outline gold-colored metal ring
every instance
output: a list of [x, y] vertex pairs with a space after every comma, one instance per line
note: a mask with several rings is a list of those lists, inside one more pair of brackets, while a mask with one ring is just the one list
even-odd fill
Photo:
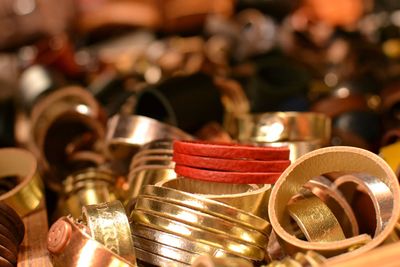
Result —
[[[347, 184], [349, 183], [353, 184], [357, 187], [364, 192], [366, 192], [371, 199], [374, 206], [376, 218], [376, 224], [375, 237], [384, 229], [388, 222], [391, 218], [394, 204], [394, 200], [393, 195], [389, 187], [382, 181], [376, 177], [363, 173], [353, 173], [350, 175], [343, 175], [338, 178], [334, 181], [334, 185], [340, 190]], [[350, 198], [352, 196], [346, 196]]]
[[47, 246], [51, 256], [51, 259], [55, 267], [74, 266], [104, 266], [127, 267], [132, 267], [136, 266], [136, 262], [130, 263], [101, 244], [90, 237], [83, 226], [75, 224], [70, 218], [63, 217], [51, 226], [47, 239]]
[[254, 229], [264, 233], [269, 234], [271, 229], [269, 222], [259, 217], [247, 212], [225, 204], [224, 203], [208, 199], [185, 192], [164, 187], [153, 186], [147, 185], [149, 186], [144, 186], [140, 192], [141, 195], [160, 199], [167, 202], [173, 203], [200, 211], [229, 220]]
[[270, 112], [272, 113], [250, 114], [246, 114], [238, 117], [239, 133], [238, 140], [246, 142], [267, 143], [285, 141], [310, 141], [319, 140], [320, 143], [324, 145], [329, 143], [331, 128], [331, 122], [328, 116], [321, 113], [305, 112]]
[[290, 151], [289, 159], [293, 162], [299, 158], [300, 157], [312, 151], [320, 148], [324, 146], [323, 145], [319, 140], [314, 140], [310, 141], [286, 141], [282, 142], [264, 143], [250, 142], [250, 144], [255, 144], [260, 146], [281, 147], [288, 147]]
[[148, 185], [154, 185], [159, 182], [164, 180], [168, 180], [176, 178], [177, 176], [173, 168], [164, 166], [156, 165], [150, 166], [143, 166], [142, 168], [136, 169], [129, 173], [128, 178], [129, 189], [127, 194], [127, 198], [134, 198], [138, 196], [140, 191], [143, 186]]
[[60, 200], [64, 203], [60, 203], [59, 206], [64, 214], [70, 214], [77, 219], [81, 214], [82, 207], [86, 205], [90, 205], [113, 201], [117, 199], [118, 195], [115, 186], [115, 176], [109, 171], [96, 168], [88, 168], [72, 174], [64, 180], [64, 191], [65, 197]]
[[[368, 151], [358, 148], [337, 146], [333, 147], [323, 148], [309, 153], [303, 156], [287, 168], [282, 174], [276, 183], [272, 190], [268, 209], [271, 223], [275, 231], [288, 251], [313, 250], [327, 256], [335, 256], [339, 258], [356, 256], [373, 248], [383, 242], [393, 229], [396, 223], [400, 213], [400, 198], [399, 187], [396, 176], [384, 160], [378, 156]], [[376, 177], [383, 182], [389, 187], [394, 200], [393, 208], [390, 216], [384, 229], [371, 240], [369, 236], [365, 234], [343, 240], [323, 243], [319, 242], [308, 242], [295, 238], [289, 233], [290, 225], [290, 218], [286, 206], [291, 198], [301, 190], [302, 186], [312, 178], [336, 171], [346, 173], [363, 172]], [[366, 244], [352, 251], [351, 254], [344, 253], [352, 246], [366, 243]]]
[[160, 139], [191, 139], [193, 137], [179, 129], [148, 117], [136, 115], [132, 116], [120, 115], [115, 115], [108, 121], [108, 130], [106, 136], [108, 151], [116, 160], [130, 156], [135, 152], [137, 152], [138, 148], [149, 142]]
[[231, 257], [219, 258], [213, 257], [209, 255], [201, 255], [192, 263], [191, 267], [253, 267], [252, 263], [244, 259]]
[[198, 255], [194, 253], [182, 250], [169, 246], [165, 244], [162, 244], [149, 240], [134, 235], [133, 238], [135, 247], [145, 251], [178, 261], [183, 263], [190, 264], [195, 260]]
[[346, 199], [340, 191], [333, 187], [333, 183], [327, 178], [323, 176], [319, 176], [310, 180], [304, 185], [305, 191], [300, 193], [305, 196], [311, 193], [319, 197], [329, 208], [333, 213], [338, 220], [343, 230], [346, 237], [350, 237], [355, 236], [359, 234], [359, 229], [357, 220], [352, 208]]
[[288, 211], [290, 215], [296, 222], [308, 241], [315, 242], [327, 242], [341, 240], [345, 239], [345, 236], [339, 222], [338, 221], [335, 216], [326, 204], [316, 196], [309, 196], [305, 197], [297, 197], [292, 203], [288, 205]]
[[271, 185], [269, 184], [262, 185], [248, 184], [231, 184], [207, 182], [193, 179], [177, 178], [178, 179], [163, 180], [155, 185], [174, 189], [198, 195], [205, 198], [215, 200], [248, 212], [260, 217], [264, 219], [268, 219], [267, 208]]
[[133, 224], [132, 229], [135, 235], [163, 244], [165, 244], [182, 250], [191, 252], [199, 254], [208, 254], [217, 257], [225, 257], [231, 255], [222, 249], [216, 248], [203, 243], [197, 242], [186, 238], [171, 234], [151, 228], [137, 224]]
[[151, 253], [146, 251], [139, 248], [135, 248], [136, 254], [138, 259], [146, 263], [152, 264], [152, 265], [157, 266], [161, 266], [182, 267], [189, 267], [191, 266], [185, 263], [176, 261], [163, 256]]
[[146, 212], [135, 210], [131, 212], [130, 218], [132, 222], [145, 225], [157, 229], [173, 234], [174, 234], [199, 242], [220, 248], [232, 254], [254, 260], [259, 261], [264, 258], [264, 250], [256, 246], [248, 244], [243, 244], [229, 239], [223, 235], [214, 233], [192, 226], [166, 218]]
[[82, 208], [82, 216], [83, 220], [87, 225], [93, 238], [97, 241], [101, 243], [106, 247], [129, 261], [134, 263], [136, 260], [134, 250], [133, 242], [131, 234], [130, 225], [123, 206], [119, 200], [111, 202], [94, 205], [87, 205]]
[[244, 242], [261, 247], [265, 247], [268, 242], [268, 238], [263, 234], [253, 229], [242, 227], [241, 226], [215, 216], [184, 207], [178, 205], [155, 199], [147, 198], [140, 196], [137, 200], [135, 210], [141, 210], [145, 212], [154, 214], [174, 220], [212, 232], [227, 236], [227, 238], [240, 242]]
[[[143, 161], [143, 158], [156, 157], [163, 157], [167, 159], [173, 155], [173, 151], [171, 150], [157, 149], [159, 150], [148, 150], [140, 151], [137, 153], [135, 155], [132, 159], [131, 163], [130, 164], [129, 169], [133, 169], [135, 166], [140, 165], [144, 165], [142, 164], [137, 164]], [[172, 159], [169, 160], [172, 161]]]
[[0, 201], [3, 201], [11, 207], [22, 217], [28, 214], [37, 208], [42, 200], [44, 193], [43, 194], [44, 188], [43, 183], [37, 172], [37, 162], [33, 154], [23, 149], [11, 148], [2, 148], [0, 151], [0, 178], [4, 179], [8, 177], [16, 177], [16, 186], [4, 194], [0, 195]]

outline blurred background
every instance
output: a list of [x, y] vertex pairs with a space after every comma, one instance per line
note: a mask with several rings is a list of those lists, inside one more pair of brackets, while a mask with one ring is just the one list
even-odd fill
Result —
[[333, 1], [313, 0], [131, 0], [1, 0], [0, 8], [0, 146], [22, 145], [28, 133], [20, 119], [30, 114], [33, 105], [50, 92], [71, 85], [79, 85], [92, 94], [102, 104], [106, 118], [119, 113], [145, 115], [174, 125], [199, 137], [207, 135], [205, 129], [223, 130], [226, 138], [235, 137], [235, 127], [229, 121], [229, 114], [256, 113], [275, 111], [314, 111], [324, 113], [331, 117], [333, 129], [331, 141], [332, 145], [352, 145], [378, 152], [380, 147], [398, 140], [400, 124], [400, 2], [396, 0], [339, 0]]

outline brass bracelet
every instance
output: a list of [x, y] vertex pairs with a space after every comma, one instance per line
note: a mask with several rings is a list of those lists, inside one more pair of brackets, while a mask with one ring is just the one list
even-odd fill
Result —
[[378, 178], [364, 173], [353, 173], [350, 175], [343, 175], [338, 178], [334, 181], [335, 186], [340, 190], [348, 183], [354, 184], [357, 188], [368, 194], [371, 199], [374, 206], [376, 219], [376, 224], [375, 237], [384, 229], [388, 222], [391, 218], [394, 204], [394, 198], [392, 193], [389, 187], [382, 181]]
[[160, 199], [165, 201], [208, 213], [245, 226], [255, 229], [268, 235], [270, 233], [271, 229], [269, 222], [259, 217], [247, 212], [225, 204], [223, 203], [208, 199], [185, 192], [164, 187], [152, 186], [148, 185], [143, 187], [139, 194], [147, 197]]
[[[362, 149], [351, 147], [336, 147], [323, 148], [309, 153], [295, 162], [286, 169], [277, 182], [272, 190], [268, 209], [272, 226], [288, 251], [311, 250], [330, 256], [337, 256], [339, 258], [358, 255], [375, 247], [381, 243], [392, 232], [400, 213], [400, 201], [399, 186], [395, 175], [388, 165], [378, 156], [368, 151]], [[391, 210], [391, 215], [382, 231], [371, 240], [368, 235], [361, 235], [343, 240], [323, 243], [319, 242], [308, 242], [294, 238], [288, 231], [290, 228], [290, 217], [286, 210], [286, 205], [293, 196], [300, 191], [302, 186], [312, 178], [335, 171], [346, 173], [360, 172], [367, 173], [376, 177], [388, 186], [393, 196], [393, 207]], [[352, 246], [366, 243], [366, 244], [352, 251], [351, 255], [339, 254], [347, 251]]]
[[166, 257], [148, 252], [139, 248], [135, 248], [136, 254], [138, 259], [146, 263], [153, 264], [151, 265], [158, 266], [164, 266], [183, 267], [187, 267], [191, 266], [185, 263], [176, 261]]
[[243, 115], [238, 117], [239, 133], [238, 139], [243, 142], [269, 143], [287, 141], [319, 141], [323, 146], [329, 143], [331, 131], [331, 123], [329, 117], [321, 113], [303, 112], [272, 112], [270, 113], [253, 114]]
[[318, 196], [329, 208], [334, 214], [336, 218], [339, 222], [341, 226], [346, 237], [350, 237], [354, 236], [359, 235], [359, 228], [357, 220], [352, 208], [346, 199], [341, 192], [337, 189], [333, 187], [334, 184], [327, 178], [323, 176], [319, 176], [310, 180], [305, 184], [303, 186], [305, 190], [300, 193], [305, 196], [312, 194]]
[[261, 185], [249, 184], [231, 184], [207, 182], [198, 180], [182, 178], [184, 179], [175, 179], [163, 180], [155, 185], [158, 186], [170, 188], [198, 195], [205, 198], [225, 203], [226, 204], [251, 213], [264, 219], [268, 219], [268, 215], [265, 208], [268, 204], [268, 202], [271, 186], [270, 184]]
[[268, 241], [267, 237], [258, 231], [248, 228], [243, 227], [218, 217], [213, 216], [208, 214], [167, 202], [149, 198], [139, 197], [136, 203], [135, 210], [141, 210], [145, 212], [161, 216], [203, 229], [208, 231], [227, 236], [227, 238], [241, 242], [245, 242], [257, 246], [264, 247], [267, 245]]
[[212, 257], [209, 255], [201, 255], [192, 263], [191, 267], [253, 267], [253, 264], [247, 260], [239, 258], [230, 257], [220, 258]]
[[194, 253], [178, 249], [165, 244], [158, 243], [144, 238], [139, 237], [134, 235], [133, 237], [135, 248], [136, 248], [155, 254], [181, 262], [188, 264], [192, 263], [198, 255]]
[[223, 257], [230, 256], [230, 254], [222, 249], [217, 248], [209, 245], [195, 241], [179, 236], [168, 233], [151, 228], [138, 224], [133, 224], [132, 227], [134, 235], [142, 237], [159, 243], [164, 244], [186, 251], [199, 254], [208, 254], [217, 257]]
[[62, 211], [63, 214], [70, 214], [76, 218], [81, 215], [82, 207], [86, 205], [90, 205], [113, 201], [117, 199], [118, 195], [115, 186], [115, 177], [110, 171], [93, 168], [89, 168], [74, 173], [68, 176], [64, 181], [64, 197], [60, 200], [59, 207]]
[[104, 246], [100, 243], [94, 240], [89, 236], [84, 227], [76, 224], [70, 218], [62, 217], [52, 225], [49, 231], [47, 239], [47, 247], [50, 253], [52, 261], [55, 267], [70, 266], [86, 266], [131, 267], [136, 266], [136, 262], [130, 263]]
[[52, 151], [56, 147], [49, 144], [49, 140], [58, 134], [48, 135], [47, 132], [55, 127], [60, 126], [59, 123], [66, 123], [65, 127], [71, 127], [70, 124], [73, 124], [72, 128], [81, 129], [71, 134], [69, 142], [72, 142], [74, 138], [82, 136], [82, 132], [88, 132], [93, 135], [93, 140], [95, 141], [104, 139], [105, 133], [105, 120], [104, 113], [94, 97], [87, 91], [79, 87], [66, 87], [53, 92], [42, 99], [32, 108], [31, 121], [32, 141], [28, 144], [30, 149], [40, 160], [41, 167], [46, 173], [46, 183], [56, 191], [62, 190], [60, 174], [58, 169], [61, 163], [58, 155], [57, 159], [51, 156], [55, 154], [60, 155], [64, 155], [68, 158], [66, 147], [59, 147], [57, 151]]
[[345, 239], [345, 236], [339, 223], [335, 216], [326, 204], [316, 196], [308, 196], [304, 197], [296, 198], [292, 203], [288, 205], [288, 211], [290, 215], [296, 222], [308, 241], [315, 242], [327, 242], [341, 240]]
[[127, 198], [134, 198], [138, 196], [140, 191], [143, 186], [148, 185], [153, 185], [161, 181], [173, 179], [177, 176], [173, 168], [167, 168], [164, 166], [150, 166], [129, 174], [128, 178], [129, 186], [129, 191], [127, 194]]
[[82, 216], [83, 220], [87, 225], [93, 238], [104, 245], [105, 247], [109, 249], [133, 263], [136, 261], [135, 256], [133, 242], [131, 234], [130, 225], [123, 206], [120, 201], [115, 201], [94, 205], [87, 205], [82, 208]]
[[7, 204], [12, 208], [22, 217], [28, 214], [37, 208], [42, 200], [44, 188], [42, 181], [37, 172], [37, 162], [33, 154], [23, 149], [11, 148], [2, 148], [0, 151], [0, 177], [8, 177], [17, 176], [15, 187], [5, 193], [0, 195], [0, 200]]
[[106, 136], [108, 151], [115, 159], [123, 159], [130, 156], [135, 152], [137, 152], [138, 148], [149, 142], [160, 139], [192, 139], [192, 137], [188, 134], [179, 129], [148, 117], [136, 115], [135, 116], [115, 115], [108, 121], [108, 130]]
[[135, 210], [131, 212], [130, 218], [133, 222], [174, 234], [199, 242], [220, 248], [234, 255], [235, 255], [257, 261], [264, 259], [264, 250], [256, 246], [248, 244], [244, 244], [229, 239], [223, 235], [214, 233], [166, 218], [146, 212]]

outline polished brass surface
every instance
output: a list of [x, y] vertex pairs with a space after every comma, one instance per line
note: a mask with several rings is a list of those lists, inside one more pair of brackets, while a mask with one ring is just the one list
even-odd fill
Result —
[[261, 233], [255, 230], [247, 228], [241, 226], [218, 217], [201, 212], [195, 210], [159, 200], [143, 197], [139, 197], [136, 202], [135, 210], [142, 210], [146, 212], [154, 214], [181, 222], [187, 224], [212, 232], [224, 235], [228, 238], [234, 240], [241, 242], [246, 242], [256, 246], [265, 247], [268, 241], [267, 237]]
[[197, 259], [192, 263], [191, 267], [253, 267], [253, 265], [251, 262], [244, 259], [236, 258], [232, 257], [216, 258], [209, 255], [204, 255], [197, 257]]
[[83, 220], [87, 225], [93, 238], [97, 241], [101, 243], [106, 247], [131, 262], [135, 262], [135, 256], [130, 226], [124, 207], [120, 201], [115, 201], [94, 205], [87, 205], [82, 208], [82, 216]]
[[2, 148], [0, 151], [0, 179], [12, 176], [17, 176], [17, 184], [10, 190], [0, 195], [0, 200], [7, 204], [11, 207], [22, 217], [28, 214], [37, 208], [42, 200], [44, 195], [44, 188], [43, 183], [38, 173], [38, 169], [37, 162], [33, 154], [23, 149], [13, 148]]
[[346, 237], [350, 237], [355, 236], [359, 234], [359, 230], [358, 223], [356, 217], [352, 208], [346, 199], [343, 195], [338, 189], [334, 188], [334, 185], [331, 180], [323, 176], [319, 176], [314, 178], [310, 180], [305, 184], [303, 186], [305, 190], [301, 190], [301, 194], [306, 195], [313, 194], [319, 197], [329, 208], [333, 213], [339, 222], [341, 226]]
[[214, 200], [204, 198], [200, 196], [169, 188], [154, 186], [144, 186], [139, 194], [152, 198], [156, 198], [168, 202], [173, 203], [220, 217], [230, 221], [235, 222], [262, 232], [268, 234], [270, 233], [271, 229], [269, 222], [259, 217], [247, 212]]
[[317, 197], [315, 196], [308, 196], [306, 197], [298, 198], [288, 205], [288, 211], [290, 215], [296, 222], [308, 241], [317, 242], [327, 242], [341, 240], [345, 239], [345, 236], [339, 223], [335, 216], [326, 204]]
[[105, 202], [115, 201], [118, 197], [115, 186], [115, 177], [110, 171], [93, 168], [89, 168], [74, 173], [67, 177], [64, 182], [64, 195], [59, 204], [59, 208], [64, 210], [58, 212], [65, 214], [70, 214], [75, 218], [79, 217], [83, 206], [88, 205], [99, 204]]
[[205, 198], [215, 200], [248, 212], [265, 219], [268, 219], [267, 209], [268, 201], [271, 188], [270, 184], [261, 185], [249, 184], [236, 184], [216, 183], [184, 178], [180, 179], [176, 179], [163, 180], [155, 185], [159, 186], [166, 187], [198, 195]]
[[222, 249], [217, 248], [200, 242], [190, 240], [190, 239], [179, 236], [148, 227], [138, 224], [133, 224], [132, 228], [134, 235], [142, 237], [153, 241], [180, 249], [186, 251], [199, 254], [208, 254], [217, 257], [225, 257], [231, 255]]
[[188, 267], [191, 266], [185, 263], [176, 261], [169, 258], [146, 251], [139, 248], [135, 248], [136, 254], [138, 259], [146, 263], [152, 264], [152, 265], [156, 266], [177, 267]]
[[264, 258], [264, 250], [254, 245], [245, 244], [231, 240], [224, 235], [214, 233], [192, 226], [183, 223], [146, 212], [137, 210], [131, 211], [130, 220], [135, 223], [142, 224], [143, 225], [187, 238], [197, 242], [201, 242], [224, 250], [234, 255], [235, 255], [258, 261]]

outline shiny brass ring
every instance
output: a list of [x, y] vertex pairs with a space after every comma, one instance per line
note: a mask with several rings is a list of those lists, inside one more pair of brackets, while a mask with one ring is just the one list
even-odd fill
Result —
[[269, 184], [262, 185], [250, 184], [232, 184], [208, 182], [199, 180], [183, 178], [176, 178], [178, 179], [163, 180], [155, 185], [158, 186], [170, 188], [198, 195], [205, 198], [225, 203], [226, 204], [251, 213], [264, 219], [268, 219], [267, 208], [271, 185]]
[[115, 159], [123, 158], [128, 155], [132, 154], [132, 151], [137, 150], [141, 146], [152, 141], [160, 139], [193, 139], [190, 135], [177, 128], [148, 117], [136, 115], [129, 116], [123, 115], [115, 115], [108, 121], [108, 129], [106, 137], [108, 151]]
[[[272, 190], [268, 209], [271, 223], [275, 231], [282, 241], [288, 251], [313, 250], [327, 256], [337, 256], [338, 259], [345, 257], [352, 257], [358, 255], [371, 249], [382, 243], [385, 239], [393, 230], [400, 213], [400, 194], [397, 178], [386, 162], [377, 155], [365, 150], [357, 148], [336, 146], [315, 150], [303, 156], [287, 168], [282, 174], [275, 185]], [[293, 237], [288, 231], [290, 228], [290, 218], [286, 206], [294, 195], [298, 194], [304, 184], [314, 177], [317, 177], [324, 174], [338, 171], [344, 173], [362, 172], [376, 177], [389, 188], [393, 197], [393, 206], [390, 217], [382, 231], [371, 240], [369, 236], [365, 234], [339, 241], [327, 242], [307, 242]], [[351, 247], [360, 244], [365, 244], [347, 254], [347, 250]]]
[[198, 255], [194, 253], [178, 249], [165, 244], [158, 243], [144, 238], [139, 237], [134, 235], [133, 238], [135, 247], [148, 252], [162, 256], [167, 258], [188, 264], [192, 263]]
[[268, 235], [270, 233], [271, 229], [269, 222], [259, 217], [247, 212], [214, 200], [208, 199], [189, 193], [165, 187], [153, 186], [148, 185], [143, 187], [140, 194], [146, 196], [153, 198], [157, 198], [167, 202], [173, 203], [220, 217], [233, 222], [255, 229]]
[[241, 227], [241, 226], [226, 220], [208, 214], [167, 202], [151, 198], [139, 197], [136, 203], [135, 210], [141, 210], [145, 212], [154, 214], [174, 220], [209, 231], [227, 236], [227, 238], [235, 240], [239, 242], [246, 242], [256, 246], [265, 247], [268, 242], [268, 238], [263, 234], [253, 229]]
[[201, 255], [192, 263], [191, 267], [253, 267], [252, 263], [244, 259], [232, 257], [219, 258], [213, 257], [209, 255]]
[[145, 225], [145, 226], [161, 230], [169, 233], [174, 234], [196, 241], [220, 248], [232, 254], [254, 260], [258, 261], [264, 259], [264, 250], [254, 245], [240, 243], [229, 239], [223, 235], [214, 233], [192, 226], [160, 216], [137, 210], [133, 210], [131, 213], [130, 218], [132, 222]]
[[44, 186], [40, 177], [37, 172], [37, 162], [33, 154], [23, 149], [11, 148], [2, 148], [0, 151], [0, 178], [4, 179], [8, 177], [16, 176], [17, 185], [13, 188], [0, 196], [0, 201], [3, 201], [11, 207], [22, 217], [30, 213], [38, 207], [43, 197]]
[[288, 211], [290, 215], [296, 222], [308, 241], [315, 242], [327, 242], [341, 240], [345, 239], [345, 236], [339, 222], [333, 213], [325, 203], [316, 196], [307, 196], [305, 197], [297, 197], [292, 203], [288, 205]]
[[225, 257], [230, 255], [229, 253], [221, 249], [213, 247], [203, 243], [198, 242], [182, 237], [165, 232], [161, 231], [138, 224], [133, 224], [132, 227], [134, 235], [142, 237], [159, 243], [168, 245], [182, 250], [191, 252], [199, 254], [208, 254], [217, 257]]
[[331, 122], [329, 117], [321, 113], [305, 112], [272, 112], [270, 113], [248, 114], [238, 117], [239, 133], [238, 140], [246, 142], [256, 142], [266, 143], [288, 141], [313, 141], [317, 140], [323, 145], [329, 142], [331, 130]]
[[355, 236], [359, 234], [359, 229], [357, 220], [352, 208], [346, 199], [343, 195], [338, 189], [334, 188], [333, 183], [327, 178], [323, 176], [319, 176], [310, 180], [305, 184], [303, 186], [305, 189], [304, 193], [302, 190], [301, 194], [305, 196], [309, 194], [313, 194], [319, 197], [330, 209], [338, 220], [343, 230], [346, 237], [350, 237]]
[[130, 263], [101, 244], [90, 237], [83, 225], [78, 225], [74, 223], [72, 219], [66, 217], [62, 217], [52, 225], [49, 231], [47, 239], [47, 247], [50, 253], [52, 261], [55, 267], [74, 266], [104, 266], [127, 267], [132, 267], [136, 266], [136, 262]]
[[135, 256], [129, 221], [126, 215], [124, 207], [120, 201], [114, 201], [95, 205], [87, 205], [82, 208], [82, 216], [83, 220], [87, 225], [93, 238], [97, 241], [101, 243], [106, 247], [131, 262], [135, 262]]
[[189, 267], [191, 266], [185, 263], [176, 261], [166, 257], [164, 257], [160, 255], [151, 253], [146, 251], [139, 248], [135, 248], [136, 254], [138, 259], [144, 262], [151, 264], [155, 266], [163, 266], [184, 267]]

